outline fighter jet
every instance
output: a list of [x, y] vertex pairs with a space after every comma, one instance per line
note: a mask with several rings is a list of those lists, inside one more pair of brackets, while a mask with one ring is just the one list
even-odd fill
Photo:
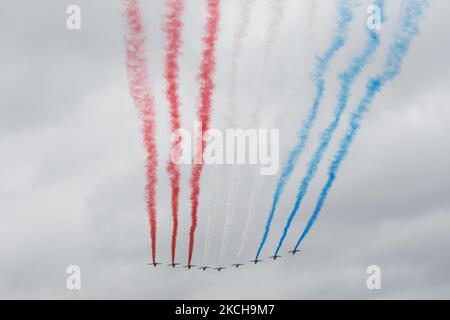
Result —
[[207, 269], [210, 269], [210, 267], [206, 266], [201, 267], [197, 268], [201, 270], [204, 271]]
[[302, 250], [295, 249], [294, 250], [287, 252], [293, 255], [297, 254], [296, 253], [301, 251]]
[[224, 267], [218, 267], [216, 268], [213, 269], [216, 270], [219, 272], [224, 269], [227, 269]]
[[181, 264], [177, 263], [172, 263], [167, 265], [167, 266], [174, 268], [179, 265]]
[[281, 256], [277, 255], [275, 255], [268, 258], [275, 260], [279, 258], [281, 258]]
[[244, 265], [245, 264], [235, 263], [237, 264], [233, 264], [230, 266], [235, 266], [233, 267], [239, 268], [239, 267]]
[[264, 260], [260, 260], [256, 259], [252, 261], [249, 261], [253, 263], [256, 264], [263, 261]]
[[148, 264], [154, 267], [158, 267], [156, 266], [161, 265], [161, 263], [153, 262], [153, 263]]
[[196, 266], [194, 265], [187, 265], [183, 267], [186, 268], [189, 270], [194, 267]]

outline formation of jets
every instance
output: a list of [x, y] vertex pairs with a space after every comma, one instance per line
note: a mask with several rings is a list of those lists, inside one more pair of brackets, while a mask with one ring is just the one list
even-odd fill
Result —
[[[204, 271], [205, 271], [209, 269], [215, 270], [219, 272], [227, 268], [223, 266], [217, 266], [219, 267], [212, 268], [208, 266], [202, 266], [197, 268], [198, 269]], [[245, 265], [241, 263], [237, 263], [229, 265], [237, 269]], [[179, 263], [173, 262], [167, 265], [169, 267], [175, 268], [181, 264]], [[276, 255], [271, 256], [267, 258], [269, 259], [276, 260], [282, 257], [282, 256], [276, 254]], [[261, 262], [263, 262], [264, 261], [260, 259], [257, 259], [250, 261], [250, 263], [257, 264]], [[295, 255], [296, 253], [301, 251], [302, 250], [295, 249], [294, 250], [287, 252], [290, 254]], [[154, 262], [149, 264], [151, 266], [156, 267], [162, 264], [158, 262]], [[197, 266], [194, 265], [187, 265], [183, 267], [189, 270]]]

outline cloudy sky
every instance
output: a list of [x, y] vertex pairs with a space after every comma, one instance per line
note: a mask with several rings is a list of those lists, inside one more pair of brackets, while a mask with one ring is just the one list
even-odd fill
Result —
[[[285, 254], [296, 241], [312, 209], [326, 177], [326, 170], [347, 123], [348, 114], [361, 98], [368, 77], [382, 70], [384, 58], [399, 21], [401, 0], [388, 1], [386, 22], [381, 31], [382, 44], [374, 59], [354, 84], [347, 112], [327, 153], [283, 248], [283, 259], [219, 273], [148, 267], [150, 252], [149, 229], [145, 211], [144, 176], [145, 156], [137, 113], [129, 94], [125, 65], [123, 3], [118, 0], [2, 1], [0, 12], [0, 151], [0, 298], [50, 298], [253, 299], [350, 298], [365, 299], [396, 298], [450, 298], [450, 232], [450, 90], [449, 1], [434, 0], [420, 26], [421, 31], [404, 62], [401, 74], [378, 95], [344, 164], [320, 218], [303, 244], [303, 252], [293, 257]], [[262, 128], [280, 128], [282, 159], [294, 144], [295, 135], [313, 99], [314, 87], [310, 77], [316, 56], [326, 49], [332, 37], [336, 13], [335, 0], [321, 0], [315, 9], [307, 0], [286, 0], [284, 16], [270, 56], [262, 109]], [[170, 190], [164, 164], [169, 152], [168, 111], [163, 74], [164, 38], [161, 28], [165, 8], [163, 0], [142, 1], [143, 17], [148, 36], [148, 66], [158, 119], [157, 137], [160, 163], [158, 170], [158, 260], [167, 264], [170, 259]], [[293, 203], [297, 188], [320, 133], [330, 120], [336, 103], [338, 74], [364, 45], [366, 10], [372, 1], [364, 0], [356, 10], [347, 46], [338, 53], [326, 74], [327, 88], [318, 119], [311, 133], [311, 139], [282, 198], [263, 256], [271, 255]], [[254, 106], [272, 0], [258, 0], [252, 9], [248, 36], [243, 44], [237, 83], [238, 127], [246, 127]], [[184, 20], [182, 55], [180, 59], [180, 93], [183, 127], [192, 128], [198, 101], [197, 75], [200, 61], [205, 13], [204, 0], [187, 0]], [[247, 214], [251, 184], [257, 184], [256, 216], [243, 257], [245, 261], [253, 259], [261, 236], [277, 177], [255, 177], [253, 167], [241, 166], [240, 172], [242, 179], [230, 241], [225, 256], [225, 264], [235, 263]], [[223, 128], [227, 114], [232, 42], [239, 11], [238, 0], [226, 1], [222, 3], [213, 102], [212, 127]], [[213, 167], [206, 167], [203, 175], [194, 263], [201, 264], [210, 191], [217, 187], [217, 216], [208, 264], [215, 267], [219, 255], [230, 182], [230, 166], [220, 166], [215, 188], [211, 178]], [[182, 186], [177, 260], [186, 264], [189, 223], [189, 166], [182, 166]], [[68, 30], [66, 9], [71, 3], [81, 7], [81, 30]], [[68, 290], [66, 267], [77, 264], [81, 269], [81, 290]], [[381, 290], [367, 290], [367, 269], [371, 264], [381, 267]]]

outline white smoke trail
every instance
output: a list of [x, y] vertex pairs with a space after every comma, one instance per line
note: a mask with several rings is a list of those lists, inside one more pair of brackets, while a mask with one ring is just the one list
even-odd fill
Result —
[[271, 17], [268, 26], [268, 31], [263, 48], [263, 61], [262, 65], [261, 70], [256, 89], [257, 92], [256, 97], [256, 103], [252, 117], [250, 127], [255, 128], [259, 127], [261, 114], [261, 107], [264, 96], [264, 87], [267, 77], [269, 64], [271, 56], [272, 49], [279, 32], [279, 28], [284, 17], [284, 7], [286, 0], [272, 0], [271, 11]]
[[203, 266], [206, 266], [208, 260], [211, 242], [212, 238], [212, 234], [214, 227], [216, 208], [216, 201], [217, 179], [219, 171], [217, 166], [215, 166], [210, 176], [209, 185], [214, 186], [211, 188], [210, 201], [208, 211], [208, 216], [206, 229], [205, 236], [204, 248], [203, 261]]
[[[274, 121], [274, 126], [280, 127], [284, 117], [286, 117], [286, 113], [284, 111], [288, 105], [292, 100], [293, 97], [298, 90], [301, 76], [301, 68], [294, 68], [291, 75], [288, 77], [290, 80], [284, 98], [282, 99], [281, 108], [279, 108], [278, 116]], [[258, 177], [255, 177], [255, 181], [252, 185], [246, 223], [243, 234], [240, 247], [237, 256], [237, 262], [241, 262], [243, 252], [246, 246], [251, 227], [255, 216], [255, 201], [259, 179]], [[314, 37], [314, 27], [317, 9], [317, 0], [308, 0], [304, 2], [301, 2], [301, 6], [300, 10], [304, 12], [303, 16], [307, 18], [306, 20], [305, 29], [306, 30], [303, 43], [308, 43]], [[300, 47], [296, 49], [297, 55], [295, 61], [300, 61], [303, 49]], [[262, 90], [260, 98], [262, 102]], [[280, 17], [280, 13], [278, 13], [278, 17]], [[257, 123], [258, 119], [254, 121]], [[302, 41], [298, 42], [302, 44]]]
[[301, 9], [305, 10], [308, 19], [307, 20], [307, 31], [309, 35], [313, 36], [314, 30], [314, 25], [316, 17], [317, 11], [317, 0], [309, 0], [304, 3], [305, 7]]
[[[301, 61], [305, 51], [304, 44], [310, 43], [314, 37], [314, 28], [317, 11], [317, 0], [308, 0], [304, 2], [302, 1], [299, 8], [303, 13], [300, 17], [305, 17], [304, 32], [302, 32], [303, 38], [298, 41], [298, 48], [296, 48], [296, 55], [293, 61]], [[289, 80], [287, 88], [279, 108], [278, 109], [278, 115], [273, 122], [274, 126], [281, 128], [284, 120], [288, 113], [284, 112], [285, 110], [292, 101], [294, 96], [299, 90], [299, 84], [301, 83], [301, 79], [303, 68], [303, 63], [297, 63], [297, 67], [292, 69], [292, 73], [288, 77]]]
[[[271, 17], [268, 25], [268, 29], [265, 41], [263, 45], [263, 61], [256, 89], [256, 102], [250, 125], [251, 128], [258, 128], [260, 125], [260, 117], [261, 107], [264, 96], [264, 86], [267, 78], [270, 59], [273, 46], [277, 38], [279, 32], [279, 28], [284, 17], [284, 7], [286, 0], [272, 0], [271, 9]], [[219, 265], [223, 264], [222, 263], [227, 246], [231, 227], [233, 221], [235, 208], [235, 197], [240, 185], [240, 176], [238, 170], [233, 167], [232, 180], [232, 188], [230, 192], [228, 205], [227, 208], [227, 217], [222, 244], [221, 252], [219, 260]], [[243, 242], [246, 242], [250, 225], [252, 220], [252, 215], [254, 203], [253, 203], [256, 191], [255, 183], [253, 185], [251, 195], [251, 203], [243, 236]], [[244, 246], [241, 242], [241, 248]], [[242, 252], [243, 248], [238, 251]]]
[[240, 263], [241, 261], [243, 251], [247, 243], [248, 239], [249, 231], [255, 216], [256, 211], [255, 210], [256, 189], [255, 184], [255, 180], [252, 185], [252, 190], [250, 195], [250, 199], [247, 217], [246, 223], [243, 234], [240, 247], [237, 256], [237, 262]]
[[236, 166], [232, 168], [232, 181], [229, 195], [227, 205], [227, 213], [222, 243], [218, 264], [220, 266], [222, 266], [223, 261], [226, 250], [228, 245], [228, 241], [230, 236], [230, 231], [232, 223], [234, 218], [235, 210], [235, 200], [237, 192], [238, 191], [240, 182], [239, 171]]
[[[251, 10], [254, 0], [240, 0], [239, 17], [237, 28], [234, 35], [231, 62], [229, 97], [227, 127], [232, 128], [236, 128], [236, 96], [237, 80], [239, 68], [239, 58], [243, 42], [247, 36]], [[228, 242], [230, 230], [234, 217], [236, 195], [240, 184], [240, 179], [238, 169], [233, 166], [232, 173], [232, 178], [230, 190], [228, 198], [226, 219], [222, 241], [221, 249], [218, 262], [219, 267], [222, 263]]]
[[251, 9], [253, 4], [253, 0], [239, 0], [240, 7], [239, 20], [234, 36], [233, 41], [233, 45], [231, 59], [230, 85], [229, 92], [229, 106], [228, 111], [229, 113], [227, 123], [230, 128], [235, 127], [236, 123], [236, 97], [237, 79], [239, 67], [239, 56], [242, 48], [242, 44], [248, 33], [248, 25], [249, 27]]

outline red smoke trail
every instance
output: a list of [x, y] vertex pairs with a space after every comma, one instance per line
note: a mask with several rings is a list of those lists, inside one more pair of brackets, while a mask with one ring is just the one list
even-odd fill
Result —
[[148, 79], [146, 54], [145, 49], [145, 38], [138, 1], [139, 0], [126, 0], [125, 16], [128, 28], [127, 36], [125, 36], [126, 56], [126, 63], [130, 89], [130, 93], [138, 109], [143, 125], [142, 129], [144, 142], [147, 154], [146, 173], [147, 178], [146, 189], [146, 198], [150, 227], [152, 257], [152, 261], [155, 262], [156, 254], [156, 200], [155, 195], [157, 179], [156, 173], [157, 163], [157, 151], [154, 133], [155, 129], [153, 98], [150, 91], [150, 84]]
[[[218, 25], [220, 14], [219, 12], [220, 0], [207, 0], [208, 16], [206, 27], [206, 34], [203, 39], [204, 47], [202, 55], [202, 60], [200, 72], [198, 77], [200, 84], [200, 104], [197, 115], [201, 125], [201, 132], [204, 133], [209, 129], [209, 125], [211, 109], [211, 98], [214, 87], [212, 79], [212, 75], [215, 65], [215, 48]], [[188, 265], [191, 264], [194, 244], [194, 240], [197, 223], [197, 214], [199, 201], [200, 185], [199, 186], [203, 165], [201, 159], [203, 150], [205, 146], [205, 141], [202, 136], [196, 136], [196, 146], [195, 163], [193, 166], [191, 179], [190, 181], [192, 190], [190, 198], [191, 200], [191, 221], [189, 245]]]
[[[184, 6], [184, 0], [168, 0], [167, 4], [168, 12], [164, 26], [167, 40], [165, 62], [165, 77], [167, 81], [167, 91], [166, 95], [170, 105], [170, 113], [171, 133], [175, 132], [180, 129], [179, 99], [178, 94], [178, 73], [179, 75], [178, 59], [180, 51], [181, 39], [181, 29], [182, 27], [181, 16]], [[179, 184], [180, 176], [180, 171], [177, 164], [180, 150], [180, 141], [172, 141], [171, 152], [175, 158], [168, 161], [167, 165], [167, 169], [170, 179], [172, 193], [171, 197], [172, 217], [173, 224], [171, 249], [172, 253], [172, 263], [175, 263], [176, 247], [178, 227], [179, 194], [180, 190]]]

